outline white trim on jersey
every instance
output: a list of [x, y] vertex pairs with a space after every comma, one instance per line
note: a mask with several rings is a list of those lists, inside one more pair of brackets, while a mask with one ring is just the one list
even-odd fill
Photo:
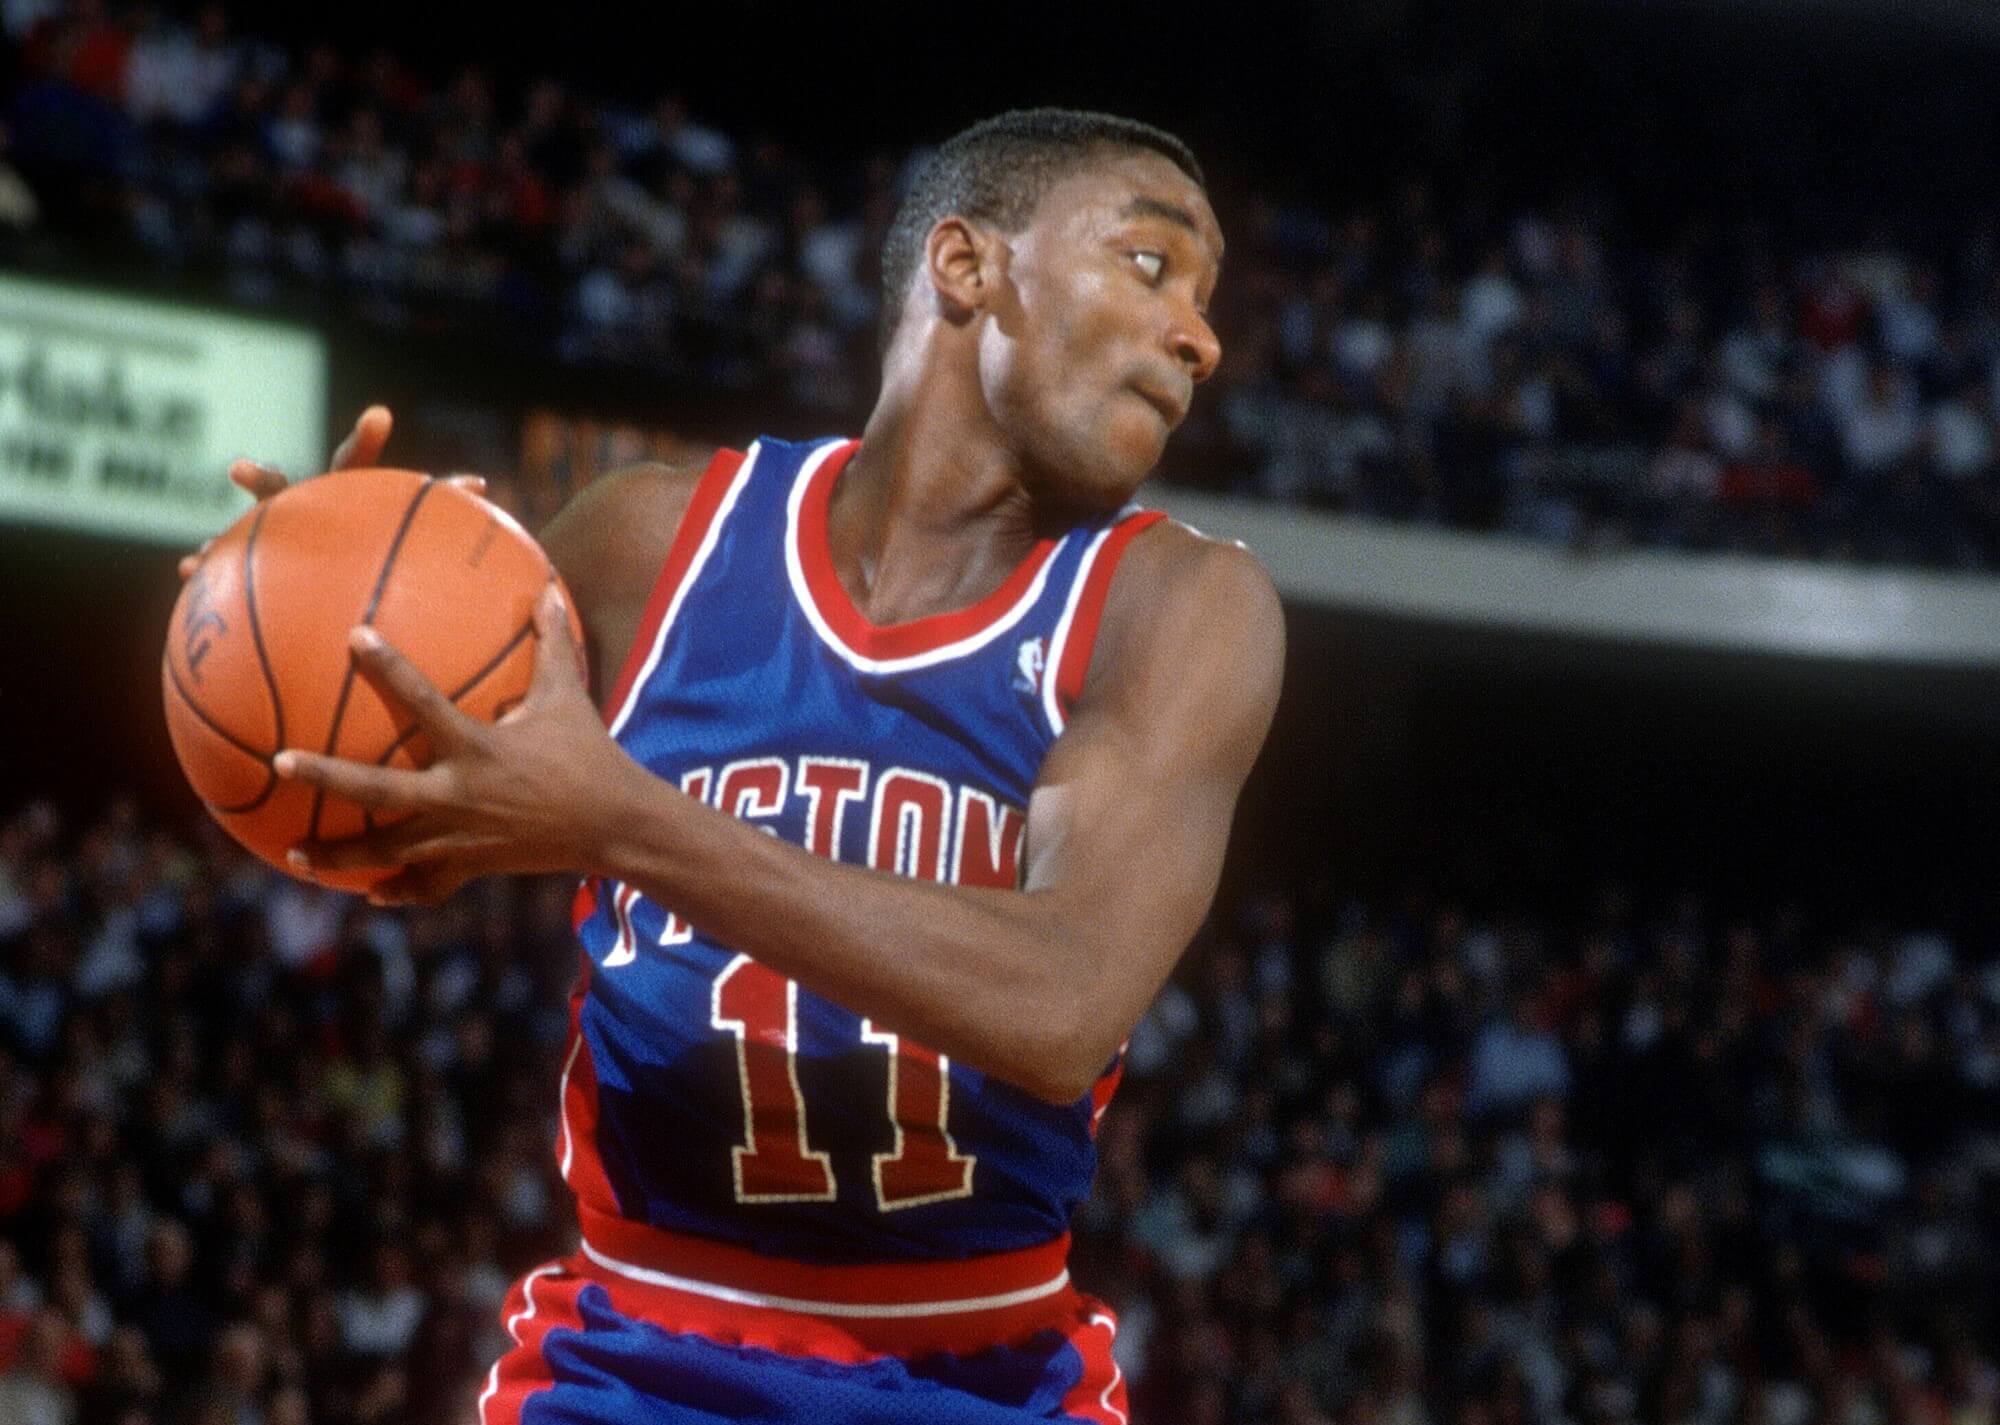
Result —
[[873, 674], [892, 674], [935, 665], [978, 651], [1016, 625], [1039, 600], [1067, 537], [1050, 551], [1032, 581], [1014, 605], [990, 623], [963, 638], [931, 650], [898, 658], [873, 659], [849, 647], [822, 616], [807, 582], [800, 556], [799, 516], [803, 499], [815, 472], [834, 453], [850, 442], [836, 438], [822, 445], [803, 462], [787, 501], [787, 516], [784, 534], [786, 566], [794, 598], [821, 640], [858, 671]]
[[609, 725], [610, 734], [615, 740], [637, 704], [641, 693], [660, 660], [666, 640], [689, 591], [696, 583], [719, 538], [720, 533], [759, 457], [761, 441], [750, 446], [711, 518], [702, 540], [674, 592], [659, 627], [655, 632], [648, 654]]
[[1046, 657], [1041, 689], [1044, 711], [1052, 732], [1060, 737], [1067, 722], [1059, 704], [1058, 683], [1073, 621], [1097, 558], [1105, 541], [1117, 526], [1136, 507], [1128, 506], [1109, 524], [1095, 535], [1080, 561], [1061, 614], [1051, 636], [1050, 646]]
[[918, 1318], [999, 1309], [1037, 1300], [1062, 1290], [1071, 1280], [1066, 1268], [1044, 1283], [993, 1296], [936, 1302], [866, 1304], [846, 1302], [826, 1302], [772, 1295], [703, 1282], [617, 1261], [598, 1250], [586, 1239], [581, 1240], [581, 1251], [600, 1266], [636, 1281], [739, 1305], [772, 1308], [833, 1317], [884, 1319]]
[[575, 1146], [575, 1138], [569, 1120], [567, 1093], [574, 1065], [585, 1042], [580, 1017], [575, 1040], [566, 1059], [559, 1081], [559, 1115], [562, 1131], [562, 1151], [560, 1161], [560, 1177], [569, 1185]]

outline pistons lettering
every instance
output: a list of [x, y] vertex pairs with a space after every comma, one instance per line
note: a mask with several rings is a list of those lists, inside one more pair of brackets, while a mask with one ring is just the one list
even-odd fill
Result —
[[806, 755], [791, 762], [775, 757], [750, 757], [684, 771], [679, 782], [684, 793], [775, 834], [784, 834], [816, 855], [847, 860], [918, 879], [994, 887], [1018, 885], [1026, 813], [976, 788], [954, 785], [929, 772], [899, 766], [873, 767], [867, 761]]
[[[875, 767], [863, 760], [806, 755], [791, 761], [775, 757], [751, 757], [686, 770], [679, 779], [682, 792], [776, 835], [784, 835], [813, 854], [923, 880], [971, 886], [1014, 888], [1020, 884], [1026, 813], [977, 788], [953, 784], [928, 772], [897, 766]], [[693, 927], [681, 916], [652, 907], [629, 887], [617, 883], [607, 888], [618, 936], [605, 967], [632, 963], [643, 938], [665, 947], [690, 942]]]

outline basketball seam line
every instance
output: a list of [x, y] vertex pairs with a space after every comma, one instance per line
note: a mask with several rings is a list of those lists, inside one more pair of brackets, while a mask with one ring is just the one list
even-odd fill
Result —
[[228, 814], [242, 814], [254, 810], [270, 797], [276, 782], [275, 771], [271, 764], [271, 754], [260, 752], [224, 728], [196, 703], [169, 660], [166, 664], [166, 671], [175, 692], [183, 703], [205, 726], [228, 743], [263, 765], [266, 772], [266, 780], [261, 791], [248, 802], [214, 807], [216, 811]]
[[[461, 686], [446, 696], [455, 707], [459, 699], [467, 695], [503, 664], [506, 660], [534, 630], [534, 622], [530, 617], [489, 662], [470, 676]], [[392, 757], [416, 735], [420, 728], [413, 722], [410, 727], [400, 733], [385, 752], [376, 759], [376, 766], [386, 765]]]
[[255, 553], [258, 536], [269, 508], [268, 503], [259, 503], [246, 539], [243, 567], [245, 605], [261, 674], [265, 682], [274, 718], [274, 750], [282, 750], [286, 744], [283, 705], [274, 674], [271, 669], [262, 632], [255, 591]]
[[[435, 483], [427, 476], [409, 502], [386, 554], [368, 604], [360, 621], [363, 626], [371, 626], [402, 544], [420, 508]], [[344, 714], [359, 669], [350, 654], [327, 737], [323, 755], [333, 756]], [[315, 787], [308, 825], [308, 839], [317, 840], [325, 795], [323, 788]]]

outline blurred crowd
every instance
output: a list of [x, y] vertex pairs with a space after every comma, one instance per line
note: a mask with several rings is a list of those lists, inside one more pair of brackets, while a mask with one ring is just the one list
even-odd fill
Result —
[[1421, 889], [1385, 905], [1295, 886], [1247, 900], [1215, 926], [1133, 1035], [1127, 1082], [1103, 1127], [1101, 1174], [1080, 1235], [1105, 1266], [1079, 1275], [1114, 1284], [1139, 1419], [1303, 1425], [1665, 1422], [1669, 1425], [1985, 1425], [2000, 1418], [2000, 961], [1977, 962], [1931, 932], [1821, 927], [1795, 907], [1720, 918], [1696, 895], [1644, 910], [1612, 886], [1554, 916], [1505, 910], [1482, 915]]
[[569, 1247], [573, 1209], [552, 1165], [554, 1090], [567, 1023], [564, 994], [576, 967], [565, 884], [492, 884], [439, 910], [400, 916], [269, 873], [209, 825], [184, 838], [143, 825], [129, 803], [78, 826], [46, 804], [10, 811], [0, 827], [0, 1421], [10, 1425], [419, 1425], [471, 1418], [483, 1371], [505, 1346], [499, 1306], [522, 1269]]
[[[1884, 226], [1848, 241], [1796, 242], [1752, 221], [1640, 236], [1603, 200], [1526, 205], [1413, 180], [1392, 195], [1350, 206], [1247, 190], [1210, 154], [1231, 254], [1217, 309], [1227, 359], [1169, 459], [1168, 478], [1372, 516], [1505, 531], [1586, 547], [1626, 544], [1980, 568], [2000, 566], [2000, 225], [1976, 214], [1946, 238]], [[252, 307], [308, 299], [393, 330], [481, 334], [568, 362], [654, 372], [684, 390], [747, 393], [815, 429], [856, 423], [873, 391], [879, 241], [919, 154], [871, 153], [830, 165], [766, 136], [722, 132], [671, 95], [633, 105], [551, 76], [511, 86], [480, 65], [421, 75], [386, 50], [290, 49], [240, 32], [226, 7], [211, 2], [187, 14], [152, 0], [9, 0], [0, 9], [14, 53], [8, 128], [0, 131], [0, 227], [17, 250], [92, 251]]]
[[[1100, 1180], [1077, 1225], [1076, 1276], [1116, 1305], [1135, 1419], [1155, 1425], [1467, 1425], [1668, 1422], [1672, 1425], [1995, 1425], [2000, 1402], [2000, 970], [1930, 932], [1819, 927], [1798, 910], [1719, 919], [1696, 898], [1643, 908], [1612, 887], [1556, 916], [1469, 910], [1419, 890], [1382, 904], [1300, 885], [1241, 898], [1218, 917], [1131, 1040], [1127, 1078], [1102, 1127]], [[38, 803], [0, 819], [0, 1420], [12, 1425], [416, 1425], [465, 1418], [501, 1345], [499, 1307], [508, 1280], [570, 1242], [571, 1205], [553, 1170], [555, 1087], [574, 957], [564, 882], [488, 883], [438, 909], [392, 913], [270, 873], [207, 823], [168, 830], [122, 802], [85, 821]]]

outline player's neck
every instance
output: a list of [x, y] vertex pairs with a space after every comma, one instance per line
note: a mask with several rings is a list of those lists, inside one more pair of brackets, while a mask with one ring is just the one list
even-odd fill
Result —
[[998, 588], [1034, 547], [1037, 537], [1033, 508], [1019, 463], [998, 440], [983, 404], [954, 399], [953, 387], [921, 385], [899, 391], [886, 389], [864, 431], [862, 447], [839, 476], [829, 509], [828, 532], [832, 562], [857, 609], [875, 625], [893, 624], [968, 607]]

